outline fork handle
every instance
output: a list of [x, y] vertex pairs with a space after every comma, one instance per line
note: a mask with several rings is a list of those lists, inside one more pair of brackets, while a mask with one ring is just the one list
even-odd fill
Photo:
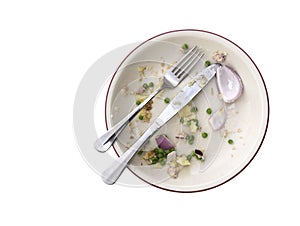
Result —
[[139, 105], [118, 123], [107, 131], [96, 140], [94, 144], [95, 148], [100, 152], [106, 152], [111, 146], [115, 141], [119, 134], [123, 131], [126, 126], [138, 113], [143, 107], [159, 93], [162, 89], [161, 87], [153, 92]]

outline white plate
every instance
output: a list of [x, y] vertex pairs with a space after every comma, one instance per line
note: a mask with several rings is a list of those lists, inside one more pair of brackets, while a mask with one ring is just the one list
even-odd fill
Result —
[[[175, 148], [179, 154], [188, 154], [195, 148], [206, 150], [213, 148], [216, 154], [208, 160], [209, 164], [200, 170], [201, 163], [194, 159], [190, 167], [185, 167], [180, 173], [177, 179], [167, 179], [166, 168], [158, 169], [151, 167], [146, 167], [140, 157], [136, 156], [128, 167], [134, 174], [151, 185], [171, 191], [190, 192], [206, 190], [220, 185], [231, 179], [241, 172], [252, 160], [261, 146], [267, 129], [269, 113], [269, 106], [266, 88], [259, 70], [249, 56], [238, 46], [224, 37], [208, 32], [196, 30], [181, 30], [164, 33], [146, 41], [129, 54], [121, 64], [119, 69], [112, 78], [106, 100], [106, 120], [108, 128], [115, 124], [135, 106], [136, 96], [131, 93], [137, 90], [144, 82], [148, 83], [152, 80], [156, 85], [165, 70], [183, 55], [180, 48], [184, 42], [191, 46], [198, 45], [206, 52], [205, 56], [193, 73], [203, 68], [203, 62], [207, 59], [213, 62], [212, 55], [217, 50], [226, 51], [228, 55], [224, 64], [231, 66], [239, 73], [244, 85], [244, 92], [240, 99], [232, 106], [224, 129], [218, 132], [213, 132], [208, 123], [208, 115], [204, 112], [209, 106], [214, 110], [223, 105], [218, 99], [217, 89], [214, 80], [190, 104], [197, 106], [198, 110], [197, 116], [203, 130], [209, 134], [208, 138], [202, 139], [200, 131], [195, 135], [196, 140], [193, 146], [180, 141]], [[132, 123], [131, 129], [127, 127], [114, 146], [118, 155], [122, 154], [139, 136], [149, 125], [149, 123], [142, 123], [137, 117]], [[156, 134], [166, 134], [176, 144], [175, 135], [181, 130], [187, 129], [179, 123], [179, 116], [176, 116], [162, 128]], [[158, 116], [165, 106], [164, 97], [173, 97], [184, 84], [182, 84], [177, 89], [167, 91], [154, 99], [151, 122]], [[149, 150], [155, 146], [154, 135], [145, 146], [145, 150]], [[141, 76], [138, 70], [138, 66], [146, 66], [145, 75]], [[234, 139], [234, 145], [228, 145], [228, 139]], [[123, 89], [126, 84], [129, 91], [124, 95]], [[223, 134], [225, 129], [230, 132], [224, 139]]]

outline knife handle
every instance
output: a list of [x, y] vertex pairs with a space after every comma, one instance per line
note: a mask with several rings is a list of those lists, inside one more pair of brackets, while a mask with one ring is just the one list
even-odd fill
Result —
[[156, 123], [153, 123], [144, 133], [127, 151], [118, 158], [115, 160], [113, 162], [102, 174], [102, 178], [105, 183], [111, 185], [115, 183], [122, 173], [126, 167], [128, 163], [132, 158], [135, 154], [154, 133], [162, 126]]
[[150, 94], [147, 99], [146, 99], [118, 123], [107, 131], [102, 135], [95, 141], [94, 146], [99, 152], [106, 152], [111, 146], [115, 141], [118, 136], [124, 129], [127, 125], [138, 113], [145, 105], [159, 93], [162, 89], [160, 88]]

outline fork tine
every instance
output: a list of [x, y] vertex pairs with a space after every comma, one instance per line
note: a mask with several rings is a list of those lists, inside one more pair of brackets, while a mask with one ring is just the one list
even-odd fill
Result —
[[198, 49], [198, 50], [194, 56], [193, 59], [188, 62], [184, 67], [185, 68], [181, 68], [178, 74], [175, 75], [180, 79], [182, 79], [186, 77], [192, 69], [199, 61], [204, 54], [201, 50]]
[[172, 73], [176, 73], [180, 70], [180, 66], [181, 67], [192, 57], [194, 53], [193, 52], [197, 49], [199, 48], [196, 46], [195, 46], [185, 54], [176, 64], [172, 70]]

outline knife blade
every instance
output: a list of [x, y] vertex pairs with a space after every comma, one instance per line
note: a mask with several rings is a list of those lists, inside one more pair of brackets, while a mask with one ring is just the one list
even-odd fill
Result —
[[114, 184], [120, 176], [126, 167], [128, 163], [132, 158], [135, 154], [155, 132], [160, 128], [174, 116], [194, 98], [208, 83], [214, 76], [218, 68], [222, 66], [219, 64], [213, 64], [203, 70], [195, 76], [192, 76], [192, 80], [184, 87], [182, 89], [173, 99], [157, 118], [150, 126], [142, 135], [126, 152], [113, 162], [111, 166], [102, 173], [102, 177], [103, 181], [107, 184]]

